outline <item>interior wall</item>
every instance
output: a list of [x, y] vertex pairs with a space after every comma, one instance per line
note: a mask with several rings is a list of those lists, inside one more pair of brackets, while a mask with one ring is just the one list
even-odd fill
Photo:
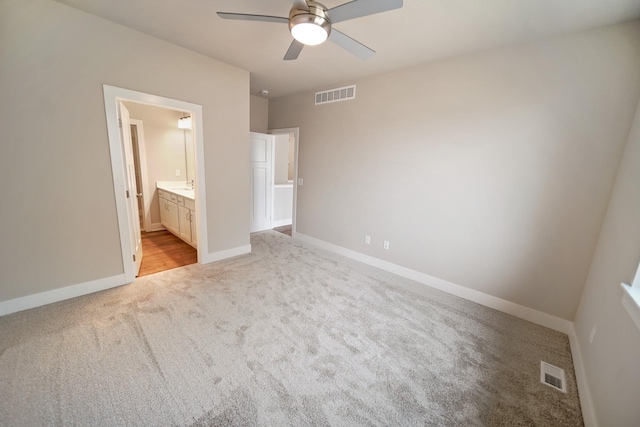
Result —
[[[297, 189], [297, 232], [565, 319], [574, 318], [640, 92], [640, 22], [635, 22], [427, 64], [343, 84], [357, 84], [356, 100], [314, 106], [314, 91], [269, 100], [269, 128], [300, 127], [299, 176], [305, 184]], [[371, 246], [364, 243], [365, 233], [372, 236]], [[383, 240], [390, 241], [390, 250], [383, 250]]]
[[274, 184], [287, 184], [288, 179], [289, 161], [289, 135], [285, 134], [280, 135], [275, 135], [274, 142], [274, 155], [275, 159], [274, 164]]
[[[640, 417], [640, 407], [637, 400], [640, 395], [640, 331], [621, 304], [622, 294], [620, 283], [631, 284], [640, 260], [640, 108], [639, 104], [603, 226], [575, 321], [575, 328], [598, 420], [601, 426], [636, 426]], [[597, 332], [592, 342], [588, 342], [594, 324]]]
[[292, 182], [295, 178], [295, 134], [291, 133], [293, 134], [289, 134], [288, 149], [288, 162], [287, 179]]
[[[185, 156], [185, 130], [179, 129], [177, 125], [179, 118], [184, 116], [183, 113], [164, 108], [130, 102], [125, 102], [131, 118], [143, 121], [147, 167], [148, 188], [144, 190], [145, 198], [151, 197], [151, 204], [150, 211], [152, 223], [156, 224], [160, 223], [159, 199], [156, 189], [156, 181], [187, 181], [185, 168], [187, 163]], [[180, 177], [176, 177], [176, 170], [180, 171]], [[188, 131], [188, 138], [191, 138], [191, 131]]]
[[268, 111], [269, 101], [267, 98], [251, 95], [250, 98], [250, 129], [252, 132], [267, 133], [269, 128], [268, 125]]
[[215, 252], [249, 245], [249, 190], [247, 133], [249, 129], [249, 73], [242, 70], [50, 0], [7, 0], [0, 2], [0, 134], [0, 180], [13, 184], [3, 190], [4, 198], [12, 204], [11, 221], [0, 221], [0, 302], [12, 299], [123, 274], [123, 269], [109, 151], [102, 84], [120, 87], [203, 105], [204, 151], [209, 252]]

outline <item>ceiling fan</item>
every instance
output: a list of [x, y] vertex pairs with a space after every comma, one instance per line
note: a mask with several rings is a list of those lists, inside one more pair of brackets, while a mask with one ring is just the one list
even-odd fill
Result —
[[304, 45], [319, 45], [328, 39], [334, 43], [362, 59], [366, 59], [375, 54], [373, 50], [332, 27], [332, 25], [344, 21], [378, 13], [401, 8], [403, 4], [403, 0], [356, 0], [328, 9], [324, 5], [312, 0], [293, 0], [293, 6], [290, 11], [288, 18], [275, 16], [234, 13], [216, 12], [221, 18], [228, 19], [282, 23], [289, 25], [289, 29], [294, 39], [285, 55], [283, 60], [293, 60], [297, 59]]

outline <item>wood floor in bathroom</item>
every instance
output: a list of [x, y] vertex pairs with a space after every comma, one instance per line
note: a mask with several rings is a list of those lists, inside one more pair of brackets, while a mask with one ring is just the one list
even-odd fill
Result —
[[193, 264], [197, 262], [197, 250], [166, 230], [161, 231], [146, 233], [142, 233], [143, 257], [140, 270], [138, 277], [147, 275], [183, 266]]

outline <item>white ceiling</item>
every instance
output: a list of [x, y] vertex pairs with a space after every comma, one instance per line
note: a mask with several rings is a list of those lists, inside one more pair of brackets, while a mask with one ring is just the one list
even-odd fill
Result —
[[[305, 47], [297, 61], [282, 61], [292, 39], [285, 24], [223, 20], [216, 15], [216, 11], [287, 16], [292, 4], [288, 0], [59, 0], [60, 2], [247, 70], [251, 72], [251, 93], [256, 94], [262, 89], [268, 89], [272, 98], [305, 90], [330, 88], [334, 84], [348, 84], [360, 77], [462, 54], [640, 18], [640, 0], [404, 0], [404, 8], [336, 24], [336, 28], [378, 52], [371, 59], [363, 61], [330, 42], [314, 47]], [[329, 9], [349, 0], [320, 0]]]

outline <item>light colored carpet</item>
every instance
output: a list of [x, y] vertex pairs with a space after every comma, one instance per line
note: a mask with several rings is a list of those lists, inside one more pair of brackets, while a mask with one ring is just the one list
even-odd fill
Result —
[[[264, 426], [343, 425], [513, 426], [583, 426], [567, 336], [432, 289], [296, 241], [287, 236], [271, 231], [252, 235], [253, 253], [211, 265], [194, 265], [143, 277], [134, 284], [0, 318], [0, 425], [195, 425], [260, 425]], [[567, 395], [539, 383], [540, 359], [567, 370]]]

